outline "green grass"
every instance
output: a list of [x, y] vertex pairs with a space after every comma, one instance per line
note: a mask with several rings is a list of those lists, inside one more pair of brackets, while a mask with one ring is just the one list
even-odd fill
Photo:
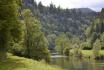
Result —
[[100, 53], [100, 55], [104, 55], [104, 50], [101, 50]]
[[[81, 50], [82, 54], [83, 57], [86, 58], [93, 58], [93, 50]], [[103, 55], [104, 57], [104, 50], [100, 50], [100, 55]], [[71, 55], [75, 54], [74, 53], [74, 50], [72, 50], [74, 49], [70, 50]]]
[[40, 62], [30, 59], [28, 59], [21, 57], [9, 55], [7, 60], [4, 62], [0, 62], [0, 70], [61, 70], [61, 69], [55, 66], [54, 67], [49, 65], [44, 62]]
[[93, 50], [82, 50], [82, 55], [85, 57], [89, 57], [93, 56]]
[[[82, 50], [82, 55], [85, 57], [92, 57], [93, 55], [93, 50]], [[104, 56], [104, 50], [101, 50], [100, 52], [101, 53], [99, 54]]]

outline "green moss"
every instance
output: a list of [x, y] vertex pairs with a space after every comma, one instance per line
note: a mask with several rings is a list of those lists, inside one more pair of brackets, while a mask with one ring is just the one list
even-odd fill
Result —
[[0, 70], [62, 70], [60, 68], [51, 66], [43, 62], [39, 62], [31, 59], [27, 59], [22, 57], [20, 57], [9, 55], [7, 61], [4, 61], [0, 62]]

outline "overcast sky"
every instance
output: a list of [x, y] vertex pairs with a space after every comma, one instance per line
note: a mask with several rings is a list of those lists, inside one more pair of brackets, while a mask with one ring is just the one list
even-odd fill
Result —
[[55, 4], [56, 6], [60, 6], [59, 5], [63, 8], [90, 8], [96, 11], [100, 11], [102, 7], [103, 9], [104, 5], [104, 0], [37, 0], [35, 1], [40, 2], [41, 1], [43, 5], [47, 6], [48, 5], [51, 3]]

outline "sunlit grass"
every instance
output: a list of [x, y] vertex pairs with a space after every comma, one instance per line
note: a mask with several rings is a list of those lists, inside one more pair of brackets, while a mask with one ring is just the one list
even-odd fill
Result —
[[82, 50], [82, 53], [83, 57], [92, 57], [93, 55], [93, 50]]
[[100, 53], [100, 55], [104, 55], [104, 50], [101, 50]]
[[[82, 50], [82, 55], [85, 57], [92, 57], [93, 55], [93, 50]], [[103, 55], [104, 57], [104, 50], [100, 50], [100, 55]]]
[[[81, 50], [82, 56], [86, 58], [93, 58], [94, 55], [93, 50]], [[100, 53], [99, 54], [103, 56], [104, 56], [104, 50], [100, 50]], [[70, 50], [71, 55], [75, 54], [74, 53], [74, 50], [72, 50], [74, 49]]]
[[5, 61], [1, 62], [0, 63], [0, 70], [61, 70], [61, 69], [55, 66], [55, 67], [49, 65], [44, 62], [40, 62], [30, 59], [28, 59], [21, 57], [9, 55], [7, 61], [3, 62]]

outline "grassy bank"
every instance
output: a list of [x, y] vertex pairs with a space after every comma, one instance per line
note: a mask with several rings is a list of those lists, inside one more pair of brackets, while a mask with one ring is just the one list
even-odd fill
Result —
[[[81, 53], [83, 58], [93, 58], [94, 55], [93, 50], [79, 50], [80, 54]], [[104, 56], [104, 50], [100, 50], [99, 53], [99, 55]], [[74, 52], [76, 51], [72, 49], [71, 51], [70, 49], [70, 55], [75, 55]]]
[[[82, 55], [85, 57], [92, 57], [93, 55], [93, 50], [82, 50]], [[100, 53], [99, 54], [104, 56], [104, 50], [100, 50]]]
[[44, 62], [39, 62], [31, 59], [27, 59], [22, 57], [20, 57], [9, 55], [7, 61], [0, 62], [0, 70], [62, 70], [60, 68], [51, 66], [47, 64]]

